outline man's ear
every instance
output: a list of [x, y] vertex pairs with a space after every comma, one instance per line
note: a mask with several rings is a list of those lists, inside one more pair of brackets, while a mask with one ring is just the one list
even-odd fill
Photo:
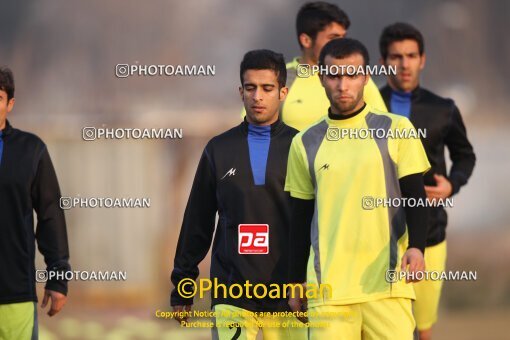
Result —
[[308, 49], [312, 48], [313, 42], [310, 36], [305, 33], [301, 33], [299, 36], [299, 41], [302, 47]]
[[283, 102], [286, 98], [286, 97], [288, 94], [288, 87], [285, 86], [283, 87], [279, 90], [279, 100]]
[[425, 51], [421, 57], [420, 68], [420, 70], [423, 70], [425, 66], [426, 62], [426, 56]]
[[366, 74], [365, 77], [364, 85], [367, 85], [371, 77], [369, 74]]
[[11, 112], [14, 106], [15, 102], [15, 98], [11, 98], [8, 102], [7, 107], [7, 113]]
[[244, 101], [244, 90], [242, 86], [239, 86], [239, 93], [242, 101]]

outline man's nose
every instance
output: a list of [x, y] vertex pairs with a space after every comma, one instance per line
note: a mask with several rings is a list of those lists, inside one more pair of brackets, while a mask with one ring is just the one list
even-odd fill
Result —
[[342, 92], [343, 92], [347, 90], [347, 84], [346, 77], [340, 77], [338, 78], [337, 89]]
[[406, 69], [409, 68], [410, 62], [409, 58], [405, 57], [403, 57], [402, 60], [402, 68]]
[[253, 99], [256, 101], [260, 101], [262, 98], [262, 90], [260, 89], [256, 89], [254, 93]]

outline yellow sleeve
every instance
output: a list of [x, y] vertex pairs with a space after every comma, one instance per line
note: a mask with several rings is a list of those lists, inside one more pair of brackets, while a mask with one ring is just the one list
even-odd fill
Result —
[[367, 85], [365, 85], [364, 90], [364, 95], [363, 97], [365, 102], [370, 106], [374, 108], [380, 110], [378, 111], [388, 112], [387, 108], [378, 88], [372, 79], [373, 78], [369, 78]]
[[[421, 173], [425, 173], [430, 169], [430, 165], [427, 156], [420, 138], [416, 137], [417, 138], [399, 138], [396, 140], [398, 144], [397, 159], [396, 158], [398, 178], [399, 179], [412, 174]], [[402, 117], [397, 124], [397, 129], [401, 131], [408, 130], [416, 130], [409, 119]]]
[[309, 200], [315, 197], [313, 185], [308, 168], [306, 155], [303, 148], [300, 134], [293, 139], [290, 149], [287, 167], [287, 170], [285, 186], [285, 191], [288, 191], [292, 197]]
[[246, 111], [244, 107], [244, 105], [241, 112], [241, 117], [244, 121], [244, 117], [246, 116]]

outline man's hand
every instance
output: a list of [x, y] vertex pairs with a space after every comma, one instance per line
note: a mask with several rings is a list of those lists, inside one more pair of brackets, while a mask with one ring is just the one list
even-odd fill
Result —
[[[292, 312], [303, 312], [307, 311], [306, 285], [306, 283], [301, 284], [303, 288], [301, 291], [300, 284], [295, 284], [294, 286], [290, 288], [289, 295], [289, 299], [288, 303]], [[298, 320], [304, 323], [308, 323], [308, 318], [304, 317], [298, 316]]]
[[67, 300], [67, 297], [63, 294], [59, 292], [46, 289], [45, 290], [43, 300], [41, 304], [41, 308], [45, 308], [50, 298], [51, 300], [51, 305], [50, 309], [47, 314], [51, 317], [58, 313], [62, 309], [65, 304]]
[[[402, 262], [401, 269], [402, 271], [406, 271], [407, 267], [409, 266], [408, 272], [411, 273], [423, 272], [425, 269], [425, 263], [423, 253], [417, 248], [409, 248], [405, 253], [402, 258]], [[407, 277], [406, 283], [412, 282], [416, 282], [420, 281], [416, 279], [417, 275], [414, 275], [414, 279], [410, 280]]]
[[425, 186], [426, 195], [429, 200], [434, 201], [437, 199], [445, 199], [451, 196], [453, 191], [452, 185], [448, 179], [442, 175], [434, 174], [434, 178], [436, 181], [436, 186]]
[[181, 323], [183, 322], [187, 322], [188, 318], [188, 312], [190, 312], [191, 308], [192, 305], [176, 305], [178, 306], [173, 306], [173, 312], [178, 312], [183, 314], [181, 316], [176, 314], [174, 314], [174, 318], [177, 322]]

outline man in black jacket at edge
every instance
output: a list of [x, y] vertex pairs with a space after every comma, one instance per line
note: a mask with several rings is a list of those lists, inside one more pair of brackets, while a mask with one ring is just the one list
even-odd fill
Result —
[[[239, 125], [211, 139], [203, 151], [194, 180], [185, 212], [178, 242], [171, 279], [174, 286], [171, 296], [171, 304], [178, 320], [183, 325], [187, 324], [193, 302], [193, 292], [190, 288], [199, 275], [198, 265], [204, 258], [213, 242], [210, 279], [217, 282], [218, 294], [214, 294], [214, 286], [211, 290], [214, 317], [213, 338], [228, 339], [255, 339], [260, 328], [265, 339], [306, 339], [306, 328], [274, 326], [285, 321], [300, 323], [291, 317], [262, 315], [257, 313], [290, 312], [283, 291], [277, 298], [264, 295], [264, 290], [253, 291], [254, 285], [281, 286], [288, 282], [288, 260], [290, 213], [290, 197], [284, 190], [288, 154], [291, 141], [297, 131], [279, 120], [279, 109], [287, 94], [286, 79], [286, 66], [282, 55], [268, 50], [257, 50], [246, 53], [240, 67], [241, 84], [239, 91], [247, 113], [245, 120]], [[237, 297], [237, 288], [231, 296], [228, 290], [235, 286], [247, 287]], [[218, 223], [215, 229], [216, 212], [219, 216]]]
[[[443, 200], [459, 192], [460, 188], [467, 183], [475, 165], [476, 158], [466, 133], [466, 129], [459, 111], [453, 100], [443, 98], [419, 86], [419, 77], [425, 65], [424, 39], [421, 33], [413, 26], [403, 23], [395, 23], [385, 28], [380, 38], [381, 62], [386, 65], [397, 66], [397, 75], [388, 76], [388, 84], [380, 90], [390, 112], [407, 116], [416, 128], [426, 130], [426, 137], [422, 141], [432, 169], [424, 175], [425, 190], [429, 199]], [[436, 320], [441, 291], [442, 281], [432, 281], [428, 280], [415, 284], [416, 300], [414, 304], [414, 312], [421, 340], [431, 339], [431, 329]], [[430, 209], [425, 259], [428, 271], [444, 271], [446, 259], [446, 237], [447, 215], [443, 206], [439, 205]], [[449, 174], [447, 172], [444, 151], [447, 146], [452, 163]]]
[[[10, 69], [4, 67], [0, 69], [0, 339], [38, 339], [37, 316], [36, 274], [34, 261], [35, 257], [35, 241], [44, 258], [48, 271], [59, 272], [70, 270], [68, 245], [64, 213], [59, 206], [60, 192], [57, 178], [46, 145], [35, 135], [13, 128], [6, 118], [13, 108], [15, 102], [14, 95], [15, 88], [13, 75]], [[46, 283], [44, 297], [41, 307], [45, 308], [50, 299], [51, 305], [48, 315], [53, 316], [61, 310], [67, 299], [67, 282], [54, 277]], [[34, 233], [33, 209], [37, 215], [37, 227]]]

